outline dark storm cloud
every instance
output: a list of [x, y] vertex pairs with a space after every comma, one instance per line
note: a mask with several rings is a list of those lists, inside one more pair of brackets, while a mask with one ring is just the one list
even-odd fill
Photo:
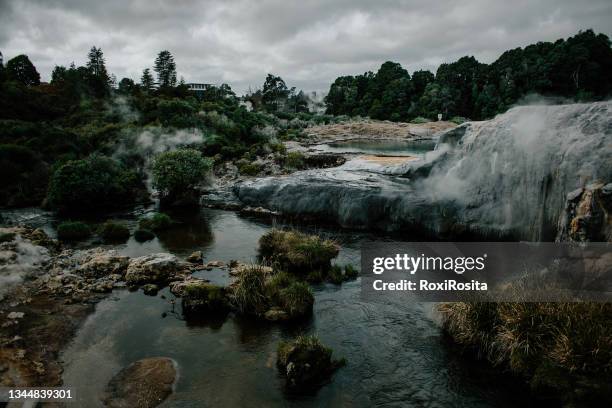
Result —
[[280, 74], [288, 83], [309, 90], [325, 90], [334, 78], [342, 74], [354, 74], [376, 69], [385, 60], [399, 61], [410, 71], [423, 68], [434, 70], [440, 63], [454, 60], [464, 55], [473, 55], [483, 62], [491, 62], [504, 50], [541, 40], [548, 41], [571, 35], [582, 29], [589, 28], [612, 35], [612, 3], [608, 0], [577, 1], [573, 0], [508, 1], [396, 0], [391, 1], [333, 0], [294, 1], [272, 0], [253, 1], [161, 0], [112, 0], [100, 1], [66, 0], [0, 0], [0, 48], [6, 59], [21, 53], [28, 54], [46, 80], [55, 64], [82, 63], [91, 44], [102, 47], [110, 70], [119, 78], [126, 76], [138, 79], [143, 68], [151, 67], [157, 51], [168, 48], [175, 56], [179, 73], [189, 82], [230, 83], [238, 92], [261, 85], [267, 72]]

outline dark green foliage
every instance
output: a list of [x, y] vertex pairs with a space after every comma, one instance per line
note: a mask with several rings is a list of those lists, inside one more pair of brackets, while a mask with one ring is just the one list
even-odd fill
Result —
[[86, 239], [91, 236], [91, 231], [90, 227], [86, 224], [82, 222], [76, 221], [67, 221], [60, 223], [57, 227], [57, 236], [59, 240], [66, 241], [77, 241]]
[[212, 167], [212, 160], [203, 157], [199, 151], [191, 149], [181, 149], [163, 153], [156, 156], [152, 164], [153, 180], [154, 185], [165, 197], [174, 197], [189, 193], [199, 184], [203, 183], [208, 173]]
[[0, 235], [0, 243], [9, 242], [13, 241], [16, 235], [14, 232], [1, 232]]
[[8, 78], [27, 86], [36, 86], [40, 84], [40, 75], [32, 63], [26, 55], [21, 54], [13, 58], [7, 62], [6, 69]]
[[141, 229], [153, 231], [160, 231], [165, 230], [169, 228], [173, 225], [173, 221], [167, 214], [161, 213], [155, 213], [151, 216], [149, 216], [139, 219], [139, 226]]
[[303, 169], [305, 166], [305, 156], [300, 152], [290, 152], [285, 156], [284, 165], [287, 167], [293, 169]]
[[457, 116], [474, 119], [488, 118], [504, 111], [526, 95], [536, 93], [548, 96], [560, 96], [581, 100], [599, 100], [609, 96], [612, 91], [612, 51], [609, 38], [604, 34], [596, 34], [591, 30], [585, 30], [566, 40], [559, 40], [553, 43], [542, 42], [506, 52], [490, 65], [480, 63], [473, 57], [463, 57], [455, 62], [440, 65], [435, 76], [427, 71], [416, 71], [411, 78], [399, 64], [385, 61], [376, 74], [370, 72], [357, 76], [344, 76], [337, 78], [331, 86], [326, 98], [327, 112], [336, 115], [342, 114], [368, 116], [378, 119], [409, 120], [419, 116], [435, 118], [441, 113], [445, 120]]
[[152, 232], [148, 230], [144, 229], [139, 229], [134, 232], [134, 239], [138, 242], [145, 242], [151, 240], [155, 238], [155, 234]]
[[44, 197], [48, 178], [48, 167], [39, 157], [35, 152], [28, 148], [23, 146], [10, 144], [0, 144], [0, 166], [1, 170], [0, 175], [0, 205], [10, 206], [31, 205], [38, 205]]
[[130, 234], [128, 227], [123, 224], [108, 220], [100, 226], [99, 231], [100, 236], [106, 241], [111, 242], [125, 242], [129, 238]]
[[136, 191], [140, 186], [140, 182], [134, 172], [126, 169], [112, 159], [97, 155], [93, 155], [85, 159], [69, 161], [57, 169], [51, 178], [47, 198], [48, 207], [61, 211], [89, 212], [120, 207], [133, 203], [136, 197]]
[[154, 69], [157, 74], [157, 81], [160, 88], [164, 88], [175, 87], [177, 79], [176, 66], [174, 59], [172, 55], [169, 51], [165, 50], [159, 53], [155, 61]]
[[247, 163], [243, 163], [239, 166], [239, 170], [240, 174], [250, 176], [255, 176], [259, 174], [263, 169], [261, 165], [257, 163], [245, 162]]

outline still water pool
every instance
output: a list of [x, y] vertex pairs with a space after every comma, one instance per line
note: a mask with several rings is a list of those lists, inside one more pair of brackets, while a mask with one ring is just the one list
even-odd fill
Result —
[[[460, 355], [448, 342], [434, 321], [431, 304], [389, 301], [366, 303], [360, 299], [360, 283], [358, 279], [339, 286], [328, 284], [314, 286], [315, 299], [314, 312], [310, 321], [288, 326], [256, 322], [230, 315], [226, 318], [187, 322], [181, 319], [180, 302], [172, 303], [173, 297], [166, 288], [153, 298], [139, 292], [116, 291], [106, 300], [97, 305], [95, 313], [89, 317], [63, 354], [65, 386], [72, 387], [81, 406], [99, 406], [99, 397], [110, 378], [120, 369], [141, 358], [166, 355], [178, 362], [179, 376], [175, 393], [161, 406], [170, 407], [265, 407], [288, 406], [313, 407], [329, 406], [450, 407], [514, 407], [529, 404], [530, 394], [509, 377]], [[207, 260], [255, 260], [258, 238], [271, 227], [269, 223], [243, 218], [230, 211], [202, 210], [199, 214], [190, 216], [172, 215], [184, 222], [177, 228], [148, 243], [140, 244], [132, 240], [118, 248], [122, 253], [135, 256], [164, 250], [184, 257], [195, 250], [203, 250]], [[312, 395], [297, 397], [285, 394], [275, 363], [275, 350], [279, 340], [291, 338], [301, 333], [314, 333], [333, 349], [335, 357], [345, 357], [349, 363], [337, 372], [331, 382]], [[392, 238], [316, 227], [299, 227], [336, 238], [342, 247], [338, 262], [358, 265], [360, 244], [367, 240], [388, 240]], [[214, 270], [200, 275], [221, 282], [227, 279], [222, 270]]]

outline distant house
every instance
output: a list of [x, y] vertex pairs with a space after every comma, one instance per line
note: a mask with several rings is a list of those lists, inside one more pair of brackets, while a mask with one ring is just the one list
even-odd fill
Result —
[[189, 90], [193, 92], [197, 95], [199, 94], [200, 96], [204, 94], [205, 92], [210, 90], [216, 86], [212, 84], [198, 83], [188, 83], [186, 84]]

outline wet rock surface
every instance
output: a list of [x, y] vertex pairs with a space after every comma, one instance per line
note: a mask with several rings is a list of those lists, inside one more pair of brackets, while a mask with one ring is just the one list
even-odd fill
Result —
[[112, 378], [107, 387], [105, 395], [102, 400], [108, 408], [150, 408], [160, 405], [173, 391], [173, 387], [177, 377], [177, 372], [174, 361], [165, 357], [154, 357], [139, 360], [123, 369]]
[[466, 234], [489, 238], [512, 238], [538, 241], [555, 239], [558, 225], [565, 209], [565, 198], [568, 193], [598, 180], [609, 181], [612, 177], [612, 146], [609, 142], [612, 125], [612, 101], [584, 104], [516, 107], [489, 121], [468, 123], [448, 137], [440, 136], [441, 142], [436, 151], [388, 171], [366, 167], [343, 166], [331, 169], [299, 171], [290, 175], [246, 180], [236, 184], [234, 191], [239, 200], [248, 206], [261, 207], [288, 215], [310, 216], [337, 223], [345, 227], [394, 231], [410, 230], [443, 237], [460, 238]]
[[186, 274], [187, 266], [181, 262], [176, 256], [166, 253], [158, 253], [135, 258], [130, 261], [126, 271], [125, 278], [126, 282], [130, 285], [136, 285], [146, 283], [167, 283], [173, 280], [178, 280]]

